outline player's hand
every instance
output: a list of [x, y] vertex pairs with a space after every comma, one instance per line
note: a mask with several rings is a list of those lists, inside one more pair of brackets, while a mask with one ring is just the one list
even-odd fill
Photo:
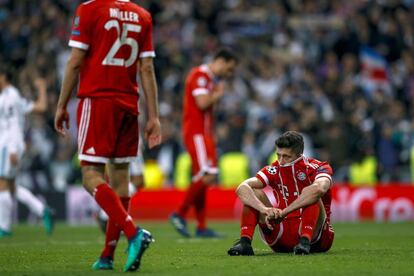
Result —
[[278, 220], [281, 222], [288, 214], [286, 211], [286, 209], [280, 210], [282, 209], [279, 209], [280, 213], [279, 211], [279, 216]]
[[54, 125], [55, 129], [60, 135], [65, 136], [66, 134], [66, 132], [64, 126], [68, 129], [70, 128], [69, 120], [70, 118], [69, 114], [66, 109], [67, 108], [58, 107], [56, 111]]
[[281, 210], [277, 208], [267, 208], [265, 212], [265, 222], [267, 226], [270, 230], [272, 230], [274, 229], [274, 225], [278, 224], [284, 219], [282, 218], [281, 217]]
[[144, 137], [147, 142], [150, 149], [160, 144], [161, 144], [161, 127], [159, 119], [157, 118], [158, 119], [153, 119], [148, 121], [145, 128], [144, 133]]
[[276, 224], [278, 224], [282, 222], [286, 216], [286, 214], [284, 214], [283, 210], [277, 208], [277, 216], [274, 220], [273, 222]]

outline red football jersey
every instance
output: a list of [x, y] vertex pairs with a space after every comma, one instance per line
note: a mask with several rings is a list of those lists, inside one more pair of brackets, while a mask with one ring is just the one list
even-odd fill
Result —
[[[264, 185], [269, 185], [273, 190], [277, 202], [280, 209], [284, 209], [289, 205], [297, 198], [298, 198], [304, 188], [312, 184], [317, 178], [326, 177], [332, 182], [332, 167], [326, 162], [322, 162], [318, 160], [302, 156], [289, 164], [281, 165], [276, 161], [269, 166], [263, 168], [255, 175]], [[322, 197], [322, 199], [327, 216], [328, 223], [330, 221], [330, 216], [331, 212], [330, 208], [331, 204], [331, 189]], [[295, 217], [300, 216], [302, 210], [300, 209], [289, 214], [288, 217]]]
[[183, 133], [184, 139], [189, 140], [196, 134], [201, 134], [213, 137], [213, 105], [203, 111], [199, 109], [196, 103], [195, 97], [198, 95], [213, 93], [214, 83], [213, 79], [214, 77], [207, 65], [202, 65], [192, 69], [188, 75], [185, 85], [185, 91], [183, 109]]
[[83, 3], [78, 6], [73, 23], [69, 46], [85, 50], [87, 54], [80, 70], [78, 97], [109, 97], [133, 112], [138, 112], [137, 58], [155, 57], [152, 40], [152, 17], [145, 9], [127, 0], [92, 0]]

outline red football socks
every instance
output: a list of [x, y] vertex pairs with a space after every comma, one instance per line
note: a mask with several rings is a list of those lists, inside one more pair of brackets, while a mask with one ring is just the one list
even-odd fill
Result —
[[132, 219], [122, 205], [120, 198], [116, 194], [111, 188], [108, 184], [104, 183], [97, 186], [93, 194], [94, 197], [99, 206], [106, 212], [110, 220], [121, 229], [125, 234], [128, 240], [135, 236], [137, 229], [133, 223]]
[[185, 218], [190, 208], [194, 203], [197, 199], [198, 195], [204, 188], [204, 183], [200, 180], [192, 183], [187, 192], [184, 200], [178, 211], [178, 215], [183, 218]]
[[[121, 230], [113, 221], [112, 219], [108, 219], [107, 227], [105, 235], [106, 235], [105, 240], [105, 245], [101, 255], [101, 257], [110, 257], [114, 260], [114, 253], [120, 236]], [[126, 211], [128, 211], [129, 207], [130, 197], [120, 197], [123, 206]]]
[[302, 216], [302, 221], [300, 230], [301, 236], [303, 236], [309, 239], [309, 241], [312, 241], [312, 239], [316, 225], [319, 216], [320, 210], [321, 212], [320, 207], [318, 202], [316, 203], [308, 206], [304, 208], [303, 207]]
[[249, 238], [252, 241], [255, 229], [255, 228], [259, 220], [259, 215], [260, 215], [259, 211], [249, 206], [245, 205], [244, 204], [241, 219], [241, 231], [240, 236]]
[[202, 185], [204, 186], [199, 189], [199, 192], [196, 197], [194, 203], [196, 217], [198, 225], [197, 224], [197, 229], [200, 230], [205, 230], [206, 228], [206, 198], [208, 185]]

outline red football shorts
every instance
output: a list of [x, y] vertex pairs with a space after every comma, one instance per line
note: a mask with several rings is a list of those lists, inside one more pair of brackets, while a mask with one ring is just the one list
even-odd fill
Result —
[[[273, 230], [269, 230], [265, 225], [261, 225], [259, 229], [262, 240], [275, 252], [292, 252], [294, 247], [299, 243], [300, 235], [300, 218], [286, 218], [283, 222], [278, 225], [275, 225]], [[334, 233], [333, 229], [329, 223], [325, 221], [320, 231], [315, 239], [311, 241], [311, 252], [324, 252], [328, 251], [331, 247], [334, 239]]]
[[99, 98], [82, 98], [79, 103], [77, 113], [78, 137], [78, 142], [79, 160], [94, 163], [106, 163], [110, 162], [117, 163], [127, 163], [133, 160], [138, 154], [139, 131], [137, 115], [131, 113], [119, 107], [111, 99]]
[[205, 173], [214, 174], [218, 174], [216, 149], [214, 139], [211, 137], [200, 134], [196, 134], [185, 139], [185, 145], [190, 156], [192, 161], [192, 172], [193, 180], [196, 181], [202, 177]]

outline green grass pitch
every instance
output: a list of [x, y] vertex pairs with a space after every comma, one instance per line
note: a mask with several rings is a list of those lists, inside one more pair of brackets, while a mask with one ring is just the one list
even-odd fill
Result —
[[[305, 256], [295, 256], [291, 254], [273, 254], [256, 235], [253, 245], [257, 256], [251, 257], [227, 257], [227, 250], [238, 236], [239, 228], [237, 222], [215, 222], [210, 225], [225, 234], [227, 238], [206, 240], [196, 239], [183, 239], [165, 222], [145, 222], [141, 225], [151, 231], [156, 240], [144, 256], [141, 267], [137, 273], [141, 275], [348, 275], [414, 275], [414, 223], [381, 224], [371, 223], [345, 224], [334, 224], [336, 237], [333, 247], [328, 253]], [[125, 237], [121, 237], [122, 242], [118, 245], [114, 272], [102, 271], [92, 271], [91, 266], [99, 254], [105, 237], [95, 226], [79, 227], [70, 227], [60, 223], [52, 237], [47, 237], [40, 226], [30, 226], [22, 225], [14, 227], [12, 237], [0, 239], [0, 275], [107, 275], [120, 274], [126, 258], [124, 251], [126, 247]]]

